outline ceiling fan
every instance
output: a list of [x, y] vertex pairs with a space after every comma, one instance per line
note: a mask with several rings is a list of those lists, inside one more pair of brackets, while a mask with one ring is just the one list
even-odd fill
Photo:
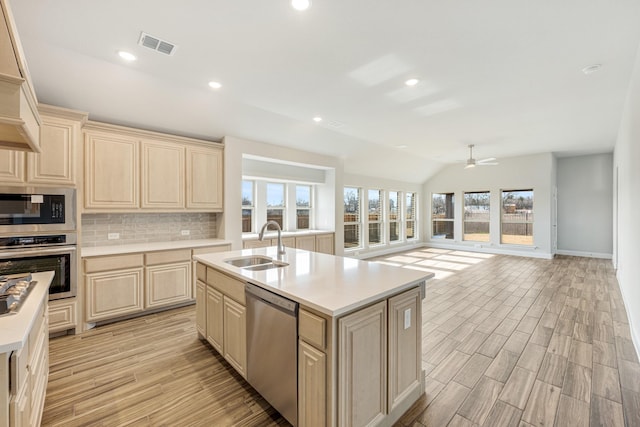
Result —
[[473, 159], [473, 150], [474, 144], [469, 144], [469, 157], [466, 163], [465, 169], [473, 168], [477, 165], [481, 166], [490, 165], [498, 165], [495, 157], [488, 158], [480, 160]]

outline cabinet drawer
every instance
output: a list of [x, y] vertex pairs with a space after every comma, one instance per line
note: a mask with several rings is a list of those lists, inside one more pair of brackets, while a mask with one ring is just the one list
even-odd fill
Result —
[[84, 269], [85, 273], [91, 273], [112, 270], [119, 270], [138, 267], [143, 267], [143, 254], [139, 253], [133, 254], [119, 255], [99, 257], [87, 258], [84, 259]]
[[190, 261], [191, 257], [191, 249], [182, 249], [180, 250], [176, 250], [146, 253], [145, 257], [146, 259], [146, 265], [152, 265], [174, 263], [186, 261]]
[[76, 327], [76, 302], [72, 301], [68, 302], [63, 300], [60, 302], [54, 301], [50, 303], [49, 310], [49, 328], [50, 332], [54, 332]]
[[196, 275], [197, 279], [201, 281], [206, 283], [206, 274], [207, 266], [203, 264], [198, 262], [197, 264], [196, 262]]
[[212, 285], [213, 286], [224, 294], [227, 295], [236, 301], [244, 305], [246, 304], [245, 299], [245, 290], [244, 283], [240, 281], [227, 276], [209, 267], [207, 269], [207, 284]]
[[326, 320], [301, 308], [299, 314], [299, 337], [321, 349], [325, 349], [326, 343], [325, 339], [326, 335]]
[[229, 245], [220, 245], [218, 246], [204, 247], [196, 248], [192, 249], [192, 253], [193, 255], [197, 255], [209, 253], [223, 252], [227, 251], [231, 251], [231, 246]]

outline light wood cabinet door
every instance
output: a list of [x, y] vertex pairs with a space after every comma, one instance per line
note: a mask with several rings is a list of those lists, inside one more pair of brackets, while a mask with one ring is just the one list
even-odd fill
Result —
[[338, 424], [342, 426], [359, 426], [374, 425], [385, 418], [387, 404], [387, 319], [386, 300], [339, 319], [338, 324], [339, 333], [338, 364], [339, 373], [338, 378]]
[[421, 310], [420, 289], [416, 288], [391, 298], [388, 300], [389, 320], [389, 374], [388, 397], [389, 412], [393, 411], [398, 404], [410, 393], [421, 386], [420, 376], [421, 372], [421, 360], [419, 356], [421, 352]]
[[21, 184], [25, 182], [25, 169], [24, 152], [5, 150], [0, 150], [0, 182], [7, 183], [17, 183]]
[[207, 321], [206, 312], [207, 314], [206, 305], [206, 292], [207, 288], [205, 283], [198, 279], [195, 286], [196, 304], [196, 327], [197, 331], [201, 338], [207, 339], [207, 327], [206, 325]]
[[224, 297], [224, 318], [223, 322], [224, 326], [224, 358], [244, 377], [246, 377], [246, 308], [228, 297]]
[[326, 383], [326, 355], [312, 346], [299, 339], [298, 360], [298, 407], [299, 409], [298, 420], [300, 427], [322, 427], [326, 426], [326, 400], [327, 396]]
[[141, 207], [145, 209], [173, 209], [184, 208], [185, 178], [184, 147], [176, 144], [162, 142], [148, 141], [144, 140], [141, 144], [142, 170], [142, 202]]
[[86, 293], [86, 320], [89, 322], [103, 320], [143, 311], [143, 268], [125, 270], [115, 270], [85, 275]]
[[44, 184], [75, 185], [75, 167], [76, 151], [80, 137], [80, 123], [76, 121], [41, 115], [42, 120], [40, 132], [41, 153], [28, 153], [27, 158], [28, 181], [31, 183]]
[[223, 208], [223, 150], [217, 146], [211, 147], [187, 146], [186, 151], [187, 160], [186, 164], [187, 180], [186, 185], [187, 191], [186, 204], [186, 208], [191, 210], [212, 211], [222, 212]]
[[315, 251], [321, 253], [329, 254], [333, 255], [335, 252], [334, 236], [333, 232], [328, 234], [320, 234], [315, 236]]
[[295, 246], [297, 249], [301, 249], [309, 251], [315, 251], [316, 242], [314, 234], [309, 236], [296, 236], [295, 241]]
[[30, 389], [26, 384], [22, 387], [21, 387], [17, 394], [10, 404], [9, 417], [9, 425], [12, 427], [31, 427], [30, 420], [31, 407], [30, 394]]
[[164, 264], [146, 267], [145, 308], [152, 308], [170, 305], [191, 300], [191, 261], [169, 264]]
[[87, 132], [85, 144], [85, 208], [89, 211], [93, 209], [100, 210], [130, 210], [139, 208], [139, 143], [136, 139], [116, 134]]
[[267, 247], [271, 246], [271, 241], [270, 239], [262, 240], [262, 241], [255, 239], [257, 240], [247, 240], [243, 241], [243, 248], [245, 249], [249, 249]]
[[63, 299], [61, 300], [54, 300], [49, 303], [49, 330], [52, 332], [62, 331], [67, 329], [76, 328], [76, 303], [75, 299]]
[[206, 292], [206, 339], [221, 355], [225, 353], [223, 351], [224, 341], [224, 315], [223, 294], [212, 287], [208, 285]]

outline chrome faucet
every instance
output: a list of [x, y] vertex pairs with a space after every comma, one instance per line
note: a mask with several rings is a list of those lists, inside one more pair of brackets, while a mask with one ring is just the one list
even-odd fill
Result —
[[281, 233], [281, 229], [278, 223], [272, 220], [270, 220], [263, 225], [259, 234], [259, 240], [262, 241], [263, 239], [265, 230], [267, 229], [269, 225], [273, 225], [276, 227], [278, 235], [278, 239], [277, 246], [278, 246], [277, 253], [279, 256], [285, 254], [285, 248], [282, 242]]

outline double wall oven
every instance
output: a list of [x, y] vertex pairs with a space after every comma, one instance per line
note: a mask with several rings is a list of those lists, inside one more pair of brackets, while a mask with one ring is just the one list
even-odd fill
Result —
[[55, 276], [49, 290], [50, 300], [77, 296], [77, 269], [76, 198], [75, 189], [40, 188], [36, 187], [0, 187], [0, 276], [28, 272], [55, 271]]

